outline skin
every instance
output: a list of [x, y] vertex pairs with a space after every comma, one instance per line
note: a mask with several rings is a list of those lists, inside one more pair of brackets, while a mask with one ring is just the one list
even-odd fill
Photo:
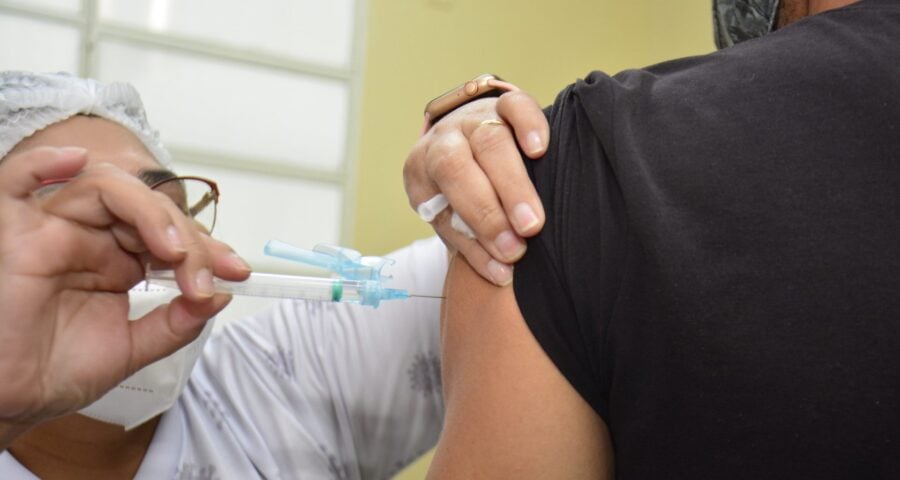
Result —
[[[212, 294], [211, 275], [242, 281], [250, 270], [228, 247], [203, 234], [165, 195], [151, 190], [135, 177], [143, 171], [161, 168], [139, 140], [122, 126], [99, 118], [78, 116], [43, 129], [19, 144], [0, 164], [0, 214], [5, 227], [0, 233], [0, 301], [15, 308], [0, 317], [0, 340], [10, 347], [0, 351], [0, 381], [6, 386], [0, 394], [0, 437], [23, 465], [41, 478], [133, 478], [154, 433], [158, 418], [131, 431], [74, 414], [138, 369], [183, 347], [201, 332], [206, 321], [227, 305], [231, 297]], [[128, 289], [142, 278], [145, 260], [169, 264], [175, 269], [183, 295], [134, 322], [127, 322]], [[72, 177], [78, 175], [54, 193], [32, 195], [42, 180]]]
[[[497, 288], [480, 278], [478, 272], [458, 256], [452, 262], [446, 285], [446, 299], [442, 331], [443, 383], [446, 405], [445, 426], [428, 476], [430, 480], [479, 478], [555, 479], [614, 478], [612, 441], [606, 425], [567, 381], [537, 343], [527, 326], [510, 287]], [[781, 24], [788, 25], [806, 16], [855, 3], [850, 1], [785, 0], [779, 12]], [[417, 161], [439, 163], [479, 148], [470, 136], [471, 147], [465, 146], [464, 151], [424, 157]], [[462, 131], [465, 119], [456, 118], [457, 135]], [[431, 142], [441, 141], [436, 134]]]
[[843, 7], [857, 2], [859, 0], [782, 0], [780, 4], [776, 22], [777, 28], [782, 28], [803, 18], [830, 10]]
[[[446, 212], [435, 221], [437, 231], [476, 265], [476, 270], [455, 261], [449, 292], [469, 283], [475, 303], [449, 302], [445, 348], [455, 360], [448, 367], [449, 424], [431, 477], [482, 477], [484, 472], [502, 473], [502, 467], [518, 468], [520, 478], [540, 476], [556, 478], [610, 475], [612, 454], [606, 429], [565, 382], [527, 332], [509, 289], [488, 289], [475, 272], [503, 286], [511, 280], [510, 264], [525, 254], [521, 238], [536, 234], [543, 224], [543, 212], [522, 168], [514, 137], [532, 159], [540, 157], [547, 145], [548, 128], [537, 104], [520, 94], [503, 96], [497, 104], [473, 103], [453, 120], [452, 114], [423, 138], [404, 170], [413, 207], [443, 189], [458, 212], [476, 230], [476, 241], [459, 237], [449, 226]], [[128, 374], [192, 339], [205, 319], [224, 306], [223, 298], [211, 297], [197, 280], [203, 263], [215, 274], [238, 278], [247, 271], [244, 263], [221, 256], [187, 255], [206, 239], [170, 243], [122, 220], [109, 205], [78, 212], [87, 203], [75, 203], [77, 208], [56, 204], [55, 217], [107, 229], [115, 247], [134, 255], [150, 252], [171, 262], [183, 262], [178, 274], [186, 298], [154, 316], [165, 316], [168, 339], [121, 363], [126, 367], [99, 380], [90, 378], [91, 388], [63, 401], [42, 391], [34, 402], [17, 403], [16, 388], [5, 388], [6, 398], [0, 398], [0, 448], [31, 428], [13, 446], [11, 451], [42, 478], [131, 477], [137, 469], [157, 424], [154, 420], [130, 432], [76, 415], [65, 415], [89, 403]], [[132, 136], [126, 148], [118, 151], [108, 145], [131, 135], [125, 130], [97, 119], [78, 119], [68, 134], [51, 127], [20, 145], [7, 159], [40, 146], [85, 145], [90, 152], [87, 170], [97, 185], [79, 184], [89, 203], [104, 204], [103, 186], [120, 179], [98, 164], [105, 161], [133, 175], [154, 162]], [[503, 331], [481, 323], [478, 328], [506, 338], [494, 358], [463, 348], [458, 329], [476, 328], [460, 319], [467, 311], [472, 319], [489, 311]], [[31, 171], [32, 180], [66, 177], [85, 167], [84, 151], [42, 150], [39, 155], [56, 161]], [[547, 413], [567, 427], [563, 436], [554, 423], [539, 425], [551, 438], [563, 437], [572, 442], [565, 448], [532, 441], [526, 424], [510, 412]], [[784, 0], [778, 24], [783, 27], [803, 17], [854, 2]], [[465, 164], [471, 159], [492, 181], [496, 196], [472, 189], [458, 179], [480, 175]], [[485, 400], [502, 398], [507, 408], [489, 410], [494, 416], [481, 415], [483, 430], [462, 427]], [[516, 463], [504, 462], [506, 436], [489, 434], [518, 421]], [[527, 386], [532, 398], [511, 409], [506, 394], [517, 386]], [[490, 439], [494, 456], [457, 448], [461, 438], [475, 447]], [[552, 465], [532, 465], [543, 457], [566, 459], [574, 468], [563, 471]], [[503, 367], [519, 373], [520, 377], [489, 374], [498, 359]], [[479, 390], [480, 395], [466, 395], [467, 385], [486, 382], [497, 387]], [[116, 272], [130, 281], [140, 277], [132, 266]], [[0, 379], [22, 378], [21, 372], [8, 372], [0, 370]], [[480, 122], [498, 118], [506, 121], [512, 128]], [[497, 464], [493, 470], [480, 469], [487, 456]], [[87, 282], [94, 289], [113, 288], [95, 279]], [[472, 374], [472, 366], [489, 367], [485, 375]], [[470, 474], [454, 476], [453, 469], [464, 467]], [[446, 163], [467, 169], [467, 174], [459, 174]], [[488, 306], [494, 310], [471, 308], [472, 304]], [[26, 204], [17, 191], [10, 197]], [[99, 226], [86, 221], [104, 217]], [[42, 377], [38, 385], [55, 384]], [[67, 194], [80, 191], [75, 187], [67, 187]], [[27, 248], [19, 241], [17, 253]], [[508, 378], [523, 378], [512, 385]], [[1, 365], [18, 365], [4, 360]], [[47, 418], [64, 415], [48, 422]]]
[[809, 15], [809, 1], [793, 0], [782, 0], [779, 5], [775, 24], [777, 29], [780, 29]]
[[446, 407], [444, 428], [428, 476], [429, 480], [448, 479], [613, 479], [612, 444], [606, 425], [561, 374], [531, 334], [519, 310], [511, 287], [496, 288], [480, 277], [459, 255], [450, 264], [445, 293], [447, 298], [442, 325], [442, 381]]
[[509, 285], [512, 280], [512, 264], [524, 255], [526, 247], [523, 239], [537, 234], [544, 225], [544, 213], [542, 204], [526, 172], [517, 142], [522, 145], [526, 158], [538, 159], [545, 153], [549, 138], [549, 126], [538, 103], [525, 92], [506, 92], [501, 97], [477, 100], [464, 105], [445, 116], [421, 137], [409, 155], [404, 166], [404, 183], [412, 209], [439, 193], [443, 193], [458, 214], [474, 231], [476, 238], [471, 239], [450, 227], [451, 212], [448, 208], [435, 218], [432, 225], [449, 249], [460, 251], [484, 278], [497, 285]]
[[9, 450], [16, 459], [38, 477], [44, 479], [60, 479], [87, 480], [100, 478], [125, 479], [134, 477], [149, 447], [159, 421], [159, 416], [127, 432], [122, 427], [97, 421], [81, 415], [72, 414], [45, 423], [31, 430], [19, 438]]
[[[242, 280], [250, 270], [227, 246], [196, 233], [167, 199], [155, 195], [133, 177], [142, 170], [160, 168], [135, 137], [117, 125], [97, 118], [77, 117], [45, 129], [22, 142], [0, 162], [0, 216], [5, 226], [0, 231], [0, 302], [6, 309], [0, 319], [0, 342], [19, 347], [0, 351], [0, 450], [8, 448], [27, 467], [42, 478], [131, 478], [136, 472], [155, 431], [158, 418], [129, 432], [72, 413], [87, 405], [136, 370], [193, 340], [207, 319], [226, 305], [228, 299], [200, 291], [203, 269], [228, 280]], [[500, 196], [489, 187], [472, 193], [474, 198], [512, 205], [527, 203], [538, 213], [537, 222], [516, 223], [517, 233], [535, 234], [544, 220], [540, 203], [523, 169], [506, 171], [499, 167], [519, 152], [514, 148], [479, 148], [475, 155], [483, 162], [501, 162], [486, 169]], [[122, 322], [127, 309], [126, 290], [142, 277], [142, 266], [149, 257], [172, 264], [185, 296], [135, 322]], [[523, 126], [514, 131], [517, 138], [530, 141], [529, 156], [540, 156], [545, 148], [548, 128], [538, 105], [528, 95], [509, 95], [481, 110], [483, 119], [500, 118]], [[493, 139], [498, 143], [512, 137], [509, 129], [463, 117], [464, 139]], [[44, 180], [76, 177], [51, 196], [32, 196]], [[26, 298], [41, 298], [34, 302], [13, 301], [24, 297], [17, 287], [23, 275], [35, 283]], [[478, 243], [463, 238], [461, 251], [488, 256]], [[174, 244], [165, 232], [174, 223], [181, 237]], [[48, 265], [47, 251], [58, 251], [53, 265]], [[506, 222], [501, 210], [493, 209], [492, 215]], [[430, 186], [419, 192], [430, 196], [437, 192]], [[476, 226], [468, 210], [463, 209], [464, 218]], [[22, 319], [18, 328], [9, 328], [12, 319]], [[448, 188], [451, 199], [464, 192]], [[446, 226], [447, 214], [438, 220]], [[417, 175], [428, 175], [414, 166]]]

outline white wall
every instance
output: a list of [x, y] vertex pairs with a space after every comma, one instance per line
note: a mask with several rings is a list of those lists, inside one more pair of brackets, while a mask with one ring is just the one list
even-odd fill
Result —
[[[209, 177], [219, 183], [221, 198], [215, 236], [233, 245], [258, 271], [297, 272], [290, 263], [263, 256], [264, 241], [275, 238], [307, 248], [319, 243], [350, 243], [359, 77], [361, 73], [359, 0], [45, 0], [0, 0], [0, 70], [65, 71], [106, 81], [125, 81], [134, 84], [143, 97], [150, 120], [174, 155], [176, 173]], [[225, 316], [230, 318], [257, 308], [262, 301], [238, 300]]]

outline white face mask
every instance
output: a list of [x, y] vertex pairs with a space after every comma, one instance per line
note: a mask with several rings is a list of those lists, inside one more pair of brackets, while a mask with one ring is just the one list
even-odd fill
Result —
[[[135, 373], [90, 405], [81, 410], [80, 414], [105, 422], [124, 426], [127, 431], [153, 418], [172, 407], [184, 389], [191, 372], [209, 337], [215, 319], [211, 319], [197, 338], [189, 344], [170, 355], [147, 366]], [[148, 291], [142, 283], [129, 291], [129, 319], [133, 320], [142, 316], [156, 307], [168, 302], [179, 294], [175, 291], [151, 287]]]

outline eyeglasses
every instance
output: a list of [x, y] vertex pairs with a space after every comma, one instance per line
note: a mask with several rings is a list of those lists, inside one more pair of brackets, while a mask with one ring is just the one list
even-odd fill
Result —
[[[217, 184], [213, 181], [205, 178], [192, 176], [175, 176], [158, 181], [149, 185], [152, 190], [162, 193], [169, 197], [185, 215], [193, 220], [209, 234], [213, 231], [216, 222], [217, 206], [219, 195]], [[71, 179], [59, 179], [44, 181], [41, 188], [34, 192], [38, 196], [49, 195]]]
[[162, 193], [171, 198], [187, 217], [192, 219], [205, 229], [207, 233], [211, 234], [215, 226], [219, 193], [217, 185], [214, 181], [205, 178], [192, 176], [180, 176], [165, 179], [150, 185], [150, 189]]

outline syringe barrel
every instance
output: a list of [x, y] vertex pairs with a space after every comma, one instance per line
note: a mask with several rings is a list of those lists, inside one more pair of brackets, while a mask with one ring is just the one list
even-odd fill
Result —
[[215, 279], [216, 290], [225, 293], [265, 297], [290, 298], [323, 301], [341, 301], [341, 280], [321, 277], [307, 277], [259, 273], [253, 273], [246, 281], [237, 282]]
[[[307, 277], [260, 273], [252, 273], [246, 281], [236, 282], [214, 278], [214, 284], [216, 292], [236, 295], [277, 298], [291, 298], [324, 301], [340, 301], [342, 294], [341, 280], [321, 277]], [[150, 269], [145, 277], [149, 284], [178, 289], [173, 270], [154, 271]]]
[[[214, 278], [215, 292], [237, 295], [263, 297], [301, 299], [319, 301], [352, 302], [377, 307], [382, 299], [389, 299], [384, 295], [389, 293], [389, 289], [385, 289], [375, 280], [347, 280], [331, 278], [270, 274], [264, 273], [252, 273], [247, 280], [238, 282], [230, 281]], [[173, 270], [156, 271], [150, 269], [145, 277], [149, 284], [169, 288], [178, 289]]]

